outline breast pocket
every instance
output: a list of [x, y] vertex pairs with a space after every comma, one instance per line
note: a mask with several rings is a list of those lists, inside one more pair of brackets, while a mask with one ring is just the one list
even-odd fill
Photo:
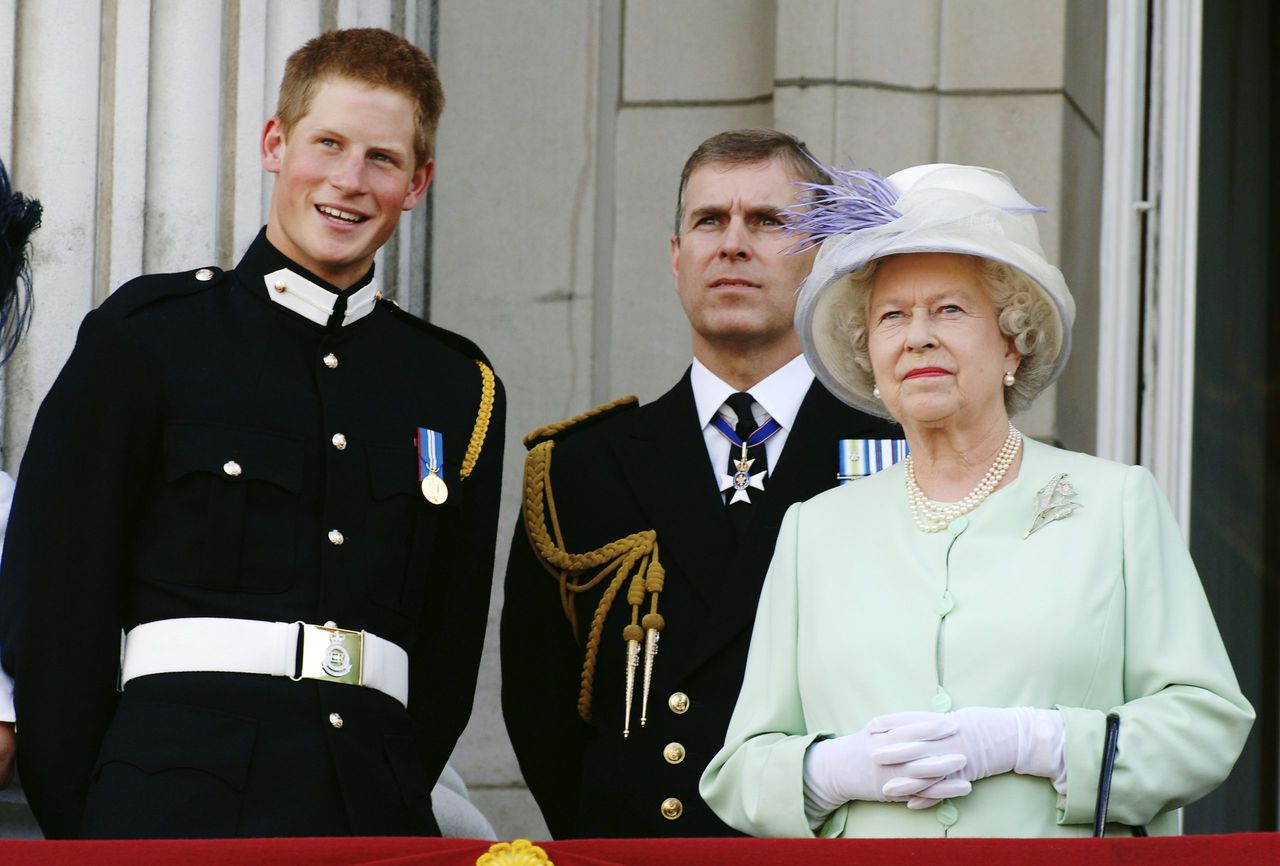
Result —
[[403, 616], [411, 622], [420, 615], [433, 569], [446, 567], [441, 549], [456, 527], [463, 490], [455, 467], [445, 463], [442, 475], [448, 491], [447, 499], [441, 504], [429, 503], [422, 491], [416, 451], [411, 447], [385, 447], [371, 446], [366, 449], [371, 489], [371, 499], [369, 535], [372, 543], [366, 546], [367, 556], [366, 580], [370, 597], [377, 603]]
[[162, 523], [171, 529], [170, 541], [183, 565], [173, 570], [172, 582], [239, 592], [280, 592], [293, 586], [296, 580], [301, 509], [299, 499], [305, 467], [302, 439], [249, 428], [195, 423], [174, 423], [165, 430], [166, 505], [170, 513], [161, 516]]

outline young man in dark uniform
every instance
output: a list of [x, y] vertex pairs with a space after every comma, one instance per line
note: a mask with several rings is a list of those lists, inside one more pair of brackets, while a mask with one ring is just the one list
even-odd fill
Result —
[[798, 181], [826, 181], [799, 141], [774, 130], [745, 130], [714, 135], [693, 152], [683, 172], [671, 251], [676, 290], [691, 324], [694, 363], [675, 387], [650, 405], [639, 406], [630, 398], [530, 434], [522, 521], [516, 530], [506, 577], [502, 632], [503, 702], [506, 724], [527, 782], [555, 838], [736, 835], [697, 796], [701, 770], [721, 746], [742, 677], [757, 599], [785, 508], [836, 484], [838, 440], [895, 436], [895, 428], [843, 405], [818, 384], [805, 363], [792, 324], [796, 290], [811, 266], [813, 253], [788, 254], [796, 239], [783, 231], [785, 208], [798, 202]]
[[263, 167], [277, 175], [267, 225], [232, 271], [210, 268], [134, 279], [86, 317], [72, 355], [40, 409], [20, 473], [0, 582], [2, 662], [15, 674], [21, 775], [34, 813], [49, 837], [249, 836], [437, 833], [429, 793], [469, 716], [486, 619], [496, 529], [505, 405], [501, 388], [475, 345], [381, 301], [373, 269], [374, 255], [432, 180], [432, 140], [444, 98], [433, 65], [422, 51], [384, 30], [326, 32], [289, 58], [277, 112], [264, 126], [261, 144]]

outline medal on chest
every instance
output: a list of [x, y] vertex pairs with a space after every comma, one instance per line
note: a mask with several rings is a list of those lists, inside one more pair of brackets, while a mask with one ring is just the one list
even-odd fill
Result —
[[419, 460], [420, 488], [425, 499], [434, 506], [442, 504], [448, 499], [448, 488], [442, 477], [443, 455], [443, 438], [441, 432], [419, 427], [415, 439]]

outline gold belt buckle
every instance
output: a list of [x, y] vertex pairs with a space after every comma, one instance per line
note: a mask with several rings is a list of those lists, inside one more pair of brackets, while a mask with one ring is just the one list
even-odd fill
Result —
[[294, 680], [311, 679], [355, 685], [363, 685], [363, 647], [365, 632], [348, 630], [328, 625], [323, 626], [304, 623], [297, 622], [302, 640], [302, 657], [298, 675], [290, 678]]

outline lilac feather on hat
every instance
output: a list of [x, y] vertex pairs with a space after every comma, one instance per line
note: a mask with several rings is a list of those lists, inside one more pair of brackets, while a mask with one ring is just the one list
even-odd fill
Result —
[[832, 179], [830, 184], [803, 183], [797, 184], [809, 194], [806, 202], [783, 209], [788, 217], [786, 227], [789, 232], [802, 236], [788, 252], [799, 253], [816, 247], [829, 237], [884, 225], [900, 218], [901, 214], [895, 207], [900, 193], [888, 180], [872, 170], [824, 168]]

